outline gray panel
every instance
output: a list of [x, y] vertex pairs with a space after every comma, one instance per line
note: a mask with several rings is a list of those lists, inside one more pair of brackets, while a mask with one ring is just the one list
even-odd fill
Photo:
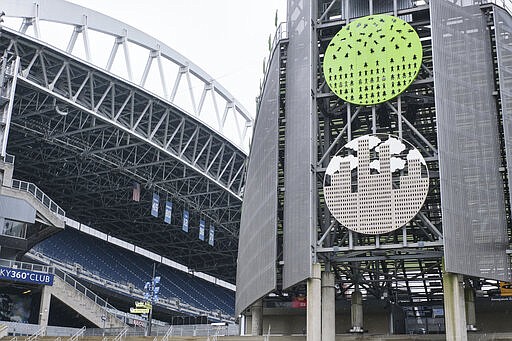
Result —
[[[494, 11], [494, 17], [496, 40], [497, 59], [498, 67], [499, 83], [502, 112], [504, 138], [506, 154], [507, 172], [509, 189], [512, 189], [512, 68], [512, 17], [504, 10], [495, 6]], [[512, 204], [512, 192], [509, 190], [510, 201]]]
[[477, 6], [461, 7], [444, 0], [431, 1], [431, 17], [435, 94], [440, 173], [445, 262], [446, 271], [485, 278], [510, 280], [509, 259], [505, 252], [508, 245], [506, 225], [503, 184], [499, 170], [500, 164], [500, 150], [498, 135], [496, 109], [492, 94], [494, 88], [490, 41], [484, 15]]
[[242, 213], [239, 240], [237, 272], [236, 309], [237, 316], [246, 308], [257, 300], [276, 288], [276, 265], [277, 249], [276, 245], [277, 223], [277, 191], [278, 161], [278, 129], [279, 107], [279, 48], [276, 48], [271, 60], [267, 78], [261, 99], [261, 104], [256, 121], [248, 167], [244, 199], [242, 206]]
[[36, 212], [35, 208], [25, 201], [21, 199], [7, 196], [0, 195], [0, 216], [5, 218], [23, 222], [34, 223], [35, 221]]
[[312, 109], [312, 98], [311, 94], [315, 87], [312, 80], [312, 67], [314, 63], [312, 55], [312, 34], [311, 19], [315, 17], [312, 13], [313, 1], [303, 0], [288, 0], [288, 31], [289, 43], [287, 52], [286, 106], [284, 186], [285, 190], [283, 232], [283, 258], [284, 262], [283, 275], [283, 288], [287, 288], [311, 276], [311, 251], [316, 212], [316, 200], [313, 196], [316, 191], [312, 170], [314, 164], [313, 153], [316, 137], [313, 133], [317, 124]]

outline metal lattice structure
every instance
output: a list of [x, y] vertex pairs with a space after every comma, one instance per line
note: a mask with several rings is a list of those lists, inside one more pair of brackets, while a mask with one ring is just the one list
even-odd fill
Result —
[[[493, 18], [496, 11], [506, 12], [484, 1], [345, 0], [321, 0], [305, 2], [289, 0], [288, 5], [288, 37], [274, 44], [273, 57], [281, 62], [279, 73], [279, 100], [277, 182], [275, 192], [279, 207], [271, 213], [278, 223], [259, 227], [260, 233], [274, 233], [279, 254], [274, 262], [252, 271], [261, 274], [273, 265], [277, 275], [272, 289], [249, 287], [246, 293], [237, 293], [237, 312], [243, 311], [249, 304], [271, 292], [284, 297], [305, 293], [305, 280], [312, 277], [311, 263], [320, 262], [324, 270], [335, 273], [337, 298], [344, 298], [359, 290], [368, 299], [384, 299], [401, 306], [442, 303], [443, 256], [451, 259], [447, 271], [465, 274], [465, 285], [478, 290], [487, 285], [510, 278], [510, 209], [508, 181], [510, 167], [506, 161], [511, 151], [503, 146], [509, 142], [509, 119], [504, 113], [507, 103], [508, 85], [508, 47], [497, 45], [499, 59], [492, 48], [497, 40], [508, 46], [508, 28], [501, 23], [502, 33], [496, 37]], [[331, 159], [348, 143], [368, 134], [389, 134], [410, 142], [423, 155], [429, 175], [427, 196], [419, 212], [402, 227], [394, 231], [372, 235], [355, 232], [338, 222], [328, 208], [322, 183]], [[405, 21], [417, 32], [422, 52], [421, 64], [409, 87], [382, 102], [358, 103], [338, 94], [332, 86], [335, 73], [339, 82], [339, 65], [333, 68], [330, 51], [334, 37], [360, 17], [390, 15]], [[258, 117], [272, 117], [262, 95]], [[350, 95], [350, 73], [342, 79]], [[478, 71], [470, 75], [462, 69], [475, 70], [474, 64], [479, 64]], [[440, 174], [440, 158], [444, 160], [444, 179]], [[500, 1], [498, 5], [510, 8], [510, 1]], [[468, 121], [480, 123], [478, 132]], [[248, 187], [253, 179], [248, 168]], [[245, 233], [245, 222], [241, 221], [241, 233]], [[252, 148], [259, 148], [255, 135]], [[303, 22], [313, 22], [311, 27], [304, 26]], [[434, 57], [439, 64], [434, 72]], [[500, 95], [503, 102], [494, 101]]]
[[[0, 27], [0, 48], [7, 63], [19, 57], [20, 68], [16, 75], [7, 67], [6, 78], [16, 80], [7, 152], [16, 156], [15, 176], [36, 184], [65, 210], [67, 216], [108, 234], [179, 262], [196, 271], [202, 271], [228, 281], [234, 282], [238, 234], [247, 150], [252, 124], [250, 116], [231, 95], [205, 72], [169, 47], [134, 28], [99, 13], [62, 1], [46, 1], [42, 3], [1, 1], [0, 7], [8, 17], [23, 17], [19, 29]], [[61, 50], [43, 40], [43, 24], [47, 21], [73, 28], [66, 49]], [[95, 64], [89, 41], [92, 31], [111, 37], [113, 45], [106, 65]], [[162, 198], [174, 201], [170, 226], [150, 215], [152, 192], [158, 192]], [[136, 45], [147, 50], [148, 59], [140, 80], [133, 79], [129, 49]], [[200, 219], [215, 227], [215, 243], [213, 247], [198, 239]], [[122, 48], [127, 73], [114, 75], [112, 68]], [[182, 213], [186, 208], [190, 213], [190, 233], [181, 233]], [[156, 71], [161, 92], [147, 90], [149, 76]], [[166, 62], [178, 65], [173, 84], [167, 83]], [[74, 55], [74, 47], [81, 36], [84, 44], [86, 61]], [[131, 200], [134, 181], [141, 184], [141, 202]], [[183, 108], [179, 103], [184, 95], [192, 107]], [[198, 97], [191, 85], [202, 83]], [[184, 83], [187, 91], [179, 92]], [[34, 33], [31, 37], [28, 33], [32, 26]]]

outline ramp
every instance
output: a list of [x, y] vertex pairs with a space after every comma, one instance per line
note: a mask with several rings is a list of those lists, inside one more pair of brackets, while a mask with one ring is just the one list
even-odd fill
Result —
[[[45, 319], [45, 310], [47, 315], [49, 311], [50, 298], [53, 296], [61, 301], [92, 323], [101, 328], [121, 328], [127, 325], [114, 314], [110, 312], [115, 308], [110, 305], [94, 293], [66, 274], [55, 268], [54, 286], [44, 288], [41, 306], [41, 312], [43, 312], [41, 324], [43, 324]], [[104, 317], [105, 321], [101, 318]]]

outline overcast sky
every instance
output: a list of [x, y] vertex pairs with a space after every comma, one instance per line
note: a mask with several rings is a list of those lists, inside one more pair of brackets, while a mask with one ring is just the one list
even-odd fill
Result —
[[73, 2], [113, 17], [133, 26], [157, 38], [177, 51], [207, 72], [223, 86], [254, 116], [255, 112], [255, 98], [259, 93], [259, 82], [263, 75], [263, 59], [268, 57], [268, 35], [274, 35], [275, 29], [274, 23], [276, 10], [278, 10], [278, 22], [285, 21], [286, 15], [286, 0], [260, 0], [256, 1], [242, 0], [136, 0], [70, 0]]

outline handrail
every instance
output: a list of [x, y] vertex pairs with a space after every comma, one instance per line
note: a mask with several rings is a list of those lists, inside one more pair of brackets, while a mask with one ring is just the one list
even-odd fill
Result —
[[125, 338], [128, 330], [128, 327], [126, 327], [112, 340], [115, 341], [119, 341]]
[[162, 340], [160, 341], [168, 341], [170, 336], [171, 336], [173, 332], [173, 327], [175, 326], [171, 325], [169, 329], [166, 332], [162, 338]]
[[63, 271], [61, 269], [55, 268], [54, 273], [57, 276], [69, 285], [73, 286], [76, 290], [80, 292], [84, 295], [90, 300], [106, 309], [110, 309], [117, 310], [117, 309], [99, 296], [90, 290]]
[[260, 87], [260, 93], [257, 98], [258, 107], [259, 106], [260, 100], [263, 93], [263, 89], [264, 89], [270, 67], [271, 61], [276, 48], [280, 42], [288, 38], [287, 26], [287, 22], [281, 22], [276, 29], [269, 51], [269, 56], [266, 62], [264, 70], [263, 80]]
[[25, 340], [28, 341], [32, 341], [36, 340], [40, 337], [45, 335], [46, 331], [46, 326], [42, 326], [36, 333], [30, 336]]
[[84, 326], [80, 329], [73, 335], [67, 340], [71, 341], [75, 341], [79, 339], [77, 338], [83, 337], [84, 334], [86, 330], [86, 327]]
[[270, 323], [268, 327], [268, 331], [267, 333], [264, 337], [264, 341], [269, 341], [270, 337], [271, 327]]
[[32, 271], [39, 272], [50, 273], [54, 273], [54, 268], [51, 266], [36, 264], [26, 262], [3, 259], [0, 259], [0, 266], [3, 266], [15, 269], [19, 269]]
[[59, 206], [48, 196], [42, 191], [33, 183], [15, 179], [12, 179], [12, 188], [27, 192], [31, 194], [42, 204], [46, 207], [52, 212], [60, 216], [65, 217], [65, 211]]
[[8, 326], [6, 325], [0, 325], [0, 338], [4, 336], [7, 336], [8, 334]]

